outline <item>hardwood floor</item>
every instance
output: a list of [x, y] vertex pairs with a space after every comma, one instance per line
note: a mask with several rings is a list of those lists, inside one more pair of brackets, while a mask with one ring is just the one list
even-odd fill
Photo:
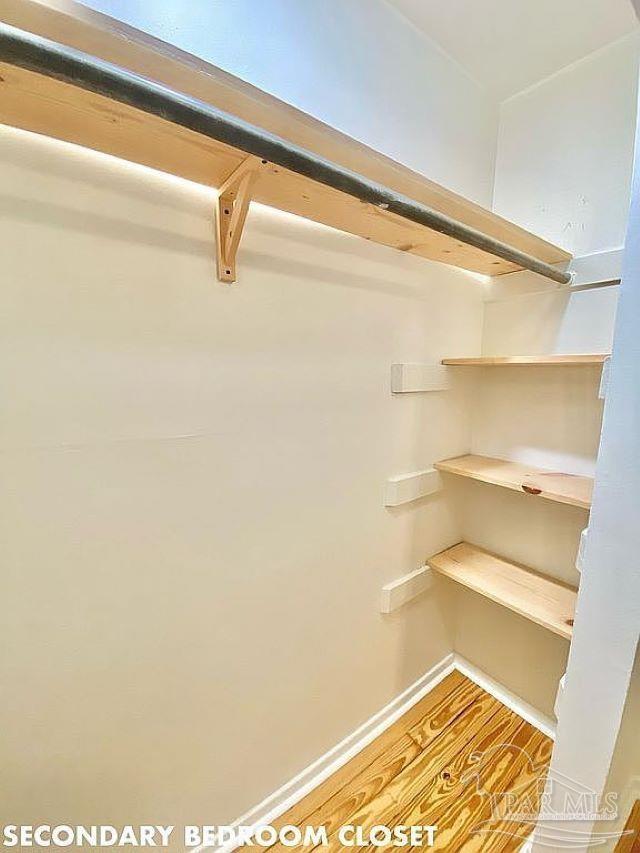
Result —
[[[509, 811], [536, 812], [553, 744], [548, 738], [459, 673], [455, 671], [372, 744], [273, 824], [279, 827], [287, 824], [325, 826], [329, 839], [329, 851], [365, 849], [341, 845], [337, 832], [344, 824], [363, 826], [366, 835], [374, 825], [438, 825], [434, 845], [414, 849], [493, 853], [518, 850], [531, 832], [532, 822], [518, 823], [500, 811], [494, 820], [490, 795], [509, 792], [517, 801], [509, 801]], [[282, 853], [293, 848], [276, 845], [270, 849]]]
[[635, 802], [625, 826], [625, 831], [629, 833], [621, 838], [615, 849], [615, 853], [640, 853], [640, 800]]

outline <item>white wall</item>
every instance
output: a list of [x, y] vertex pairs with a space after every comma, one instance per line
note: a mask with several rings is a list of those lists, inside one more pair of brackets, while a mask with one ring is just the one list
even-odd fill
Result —
[[[472, 277], [262, 208], [252, 208], [240, 255], [240, 285], [224, 289], [214, 278], [210, 191], [88, 152], [6, 129], [0, 137], [4, 255], [3, 365], [10, 394], [1, 437], [6, 479], [2, 512], [7, 559], [2, 600], [7, 602], [2, 680], [21, 672], [0, 712], [4, 805], [13, 822], [51, 821], [137, 823], [165, 813], [171, 822], [224, 822], [234, 818], [334, 744], [454, 648], [547, 714], [569, 649], [566, 641], [446, 582], [390, 618], [377, 614], [380, 586], [420, 565], [425, 557], [463, 537], [567, 581], [575, 582], [574, 556], [585, 513], [477, 484], [448, 483], [441, 494], [408, 507], [382, 508], [384, 479], [472, 449], [586, 471], [594, 467], [600, 413], [596, 372], [456, 374], [452, 393], [390, 397], [389, 364], [484, 352], [600, 350], [610, 341], [616, 290], [570, 301], [555, 291], [487, 304], [483, 325], [481, 290]], [[218, 64], [473, 199], [490, 200], [497, 112], [462, 71], [384, 3], [358, 0], [329, 7], [291, 2], [202, 4], [211, 26], [184, 31], [184, 8], [175, 7], [175, 18], [158, 18], [158, 5], [105, 2], [92, 4]], [[503, 105], [495, 196], [497, 211], [579, 252], [620, 245], [628, 187], [637, 41], [634, 35]]]
[[[518, 461], [548, 469], [593, 476], [603, 408], [598, 396], [600, 371], [596, 368], [512, 368], [474, 370], [472, 433], [471, 452]], [[575, 564], [579, 535], [588, 523], [588, 512], [478, 483], [461, 483], [455, 487], [457, 513], [466, 540], [577, 587], [579, 579]], [[455, 650], [551, 718], [559, 679], [565, 670], [569, 645], [566, 641], [480, 597], [461, 591], [458, 596]]]
[[223, 823], [235, 818], [335, 744], [452, 650], [451, 608], [445, 583], [389, 618], [378, 614], [381, 587], [460, 538], [459, 524], [448, 492], [391, 511], [383, 508], [384, 480], [467, 450], [470, 441], [467, 382], [460, 376], [451, 392], [391, 397], [389, 369], [393, 361], [435, 361], [452, 350], [481, 347], [481, 286], [472, 276], [260, 207], [251, 210], [239, 257], [239, 285], [225, 288], [215, 280], [211, 190], [67, 145], [3, 127], [0, 137], [0, 209], [3, 233], [2, 384], [5, 389], [2, 425], [3, 618], [0, 681], [9, 686], [0, 705], [2, 816], [8, 822], [135, 823]]
[[[4, 255], [4, 366], [11, 391], [1, 436], [7, 482], [2, 513], [8, 565], [1, 598], [12, 603], [3, 644], [2, 677], [22, 673], [13, 695], [0, 712], [4, 749], [1, 764], [6, 820], [31, 823], [35, 809], [43, 821], [134, 823], [148, 821], [223, 823], [238, 816], [336, 743], [453, 649], [451, 592], [446, 582], [396, 614], [384, 618], [378, 613], [380, 588], [460, 538], [460, 524], [449, 492], [393, 511], [382, 508], [384, 480], [469, 449], [468, 379], [457, 377], [452, 392], [390, 397], [389, 370], [392, 361], [434, 361], [454, 350], [479, 350], [482, 325], [481, 285], [473, 277], [258, 207], [252, 208], [241, 251], [239, 287], [223, 289], [214, 278], [210, 191], [107, 158], [6, 129], [0, 137]], [[104, 2], [92, 6], [195, 53], [459, 192], [488, 205], [492, 190], [498, 108], [459, 67], [382, 0], [318, 3], [200, 2], [185, 17], [183, 5]]]
[[[635, 33], [559, 73], [502, 104], [496, 172], [495, 210], [580, 255], [620, 247], [624, 240], [632, 167], [640, 38]], [[598, 398], [599, 368], [476, 370], [474, 375], [472, 451], [576, 474], [593, 475], [598, 451], [603, 405]], [[498, 355], [611, 351], [619, 286], [570, 292], [526, 273], [500, 278], [486, 290], [482, 351], [488, 355]], [[578, 582], [575, 560], [580, 532], [588, 522], [587, 512], [476, 484], [461, 484], [454, 487], [464, 538], [575, 586]], [[457, 597], [455, 649], [541, 710], [551, 715], [558, 681], [567, 663], [568, 644], [477, 596], [461, 591]], [[588, 260], [582, 266], [595, 269], [593, 279], [618, 277], [619, 258], [614, 254]]]
[[453, 60], [383, 0], [227, 0], [220, 2], [193, 0], [186, 15], [183, 3], [119, 0], [91, 0], [85, 4], [181, 48], [232, 73], [459, 193], [489, 207], [491, 203], [498, 115], [497, 103]]
[[[625, 746], [625, 729], [620, 742], [618, 735], [628, 694], [640, 633], [640, 574], [638, 570], [640, 535], [638, 528], [638, 490], [640, 483], [640, 432], [638, 428], [640, 408], [640, 340], [638, 334], [640, 306], [640, 148], [636, 143], [635, 172], [625, 251], [619, 309], [617, 314], [611, 370], [603, 416], [603, 427], [575, 626], [570, 655], [566, 687], [551, 768], [598, 794], [604, 792], [616, 745], [637, 756], [637, 748]], [[631, 697], [633, 707], [636, 689], [634, 685]], [[587, 850], [586, 842], [577, 849]]]
[[617, 248], [623, 246], [628, 208], [633, 154], [640, 34], [634, 33], [576, 63], [528, 90], [506, 101], [501, 105], [494, 199], [494, 209], [502, 215], [579, 255]]
[[485, 307], [483, 338], [483, 354], [488, 355], [522, 355], [611, 352], [615, 317], [619, 295], [619, 285], [581, 290], [543, 286], [542, 290], [527, 292], [515, 280], [510, 285], [503, 283], [496, 286], [503, 291], [502, 295], [487, 300]]

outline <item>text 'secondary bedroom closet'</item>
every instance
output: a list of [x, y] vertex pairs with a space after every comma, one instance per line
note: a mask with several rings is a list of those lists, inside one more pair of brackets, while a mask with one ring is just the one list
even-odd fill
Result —
[[446, 851], [640, 851], [640, 229], [636, 135], [640, 26], [631, 0], [324, 0], [85, 0], [0, 0], [0, 99], [1, 439], [0, 846], [14, 849], [163, 847], [171, 851], [432, 849]]

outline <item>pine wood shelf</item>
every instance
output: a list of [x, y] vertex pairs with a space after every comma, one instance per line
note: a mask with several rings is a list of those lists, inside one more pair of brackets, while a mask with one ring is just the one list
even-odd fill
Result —
[[449, 358], [441, 360], [443, 365], [458, 366], [559, 366], [602, 365], [611, 353], [598, 354], [555, 355], [529, 356], [481, 357], [459, 358]]
[[480, 594], [566, 639], [571, 639], [577, 593], [575, 589], [518, 564], [511, 562], [470, 544], [462, 542], [430, 558], [427, 562], [431, 569]]
[[540, 497], [545, 499], [586, 509], [590, 509], [593, 484], [593, 478], [537, 468], [511, 461], [470, 454], [437, 462], [434, 467], [440, 471]]
[[[32, 0], [5, 0], [1, 17], [6, 23], [105, 60], [228, 113], [427, 206], [550, 265], [568, 262], [572, 255], [301, 112], [212, 65], [70, 0], [61, 8]], [[226, 185], [248, 156], [243, 151], [108, 98], [10, 64], [0, 63], [0, 122], [57, 138], [217, 188]], [[518, 271], [522, 267], [316, 182], [287, 169], [261, 162], [251, 187], [251, 199], [399, 250], [483, 274], [496, 275]], [[230, 258], [220, 257], [228, 280], [232, 280], [234, 251], [228, 251]]]

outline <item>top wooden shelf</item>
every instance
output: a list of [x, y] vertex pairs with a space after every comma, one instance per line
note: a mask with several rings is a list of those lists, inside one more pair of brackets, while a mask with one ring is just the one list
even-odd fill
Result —
[[455, 366], [515, 366], [519, 365], [544, 366], [564, 365], [568, 366], [589, 365], [601, 365], [610, 355], [609, 353], [599, 354], [555, 355], [529, 356], [487, 357], [453, 358], [443, 359], [441, 364]]
[[[5, 23], [87, 53], [215, 107], [425, 205], [550, 265], [567, 262], [570, 254], [452, 192], [252, 86], [195, 57], [70, 0], [62, 4], [49, 0], [3, 0], [1, 16]], [[216, 188], [221, 187], [247, 157], [244, 152], [124, 104], [16, 66], [0, 63], [0, 122], [71, 142]], [[463, 243], [273, 164], [264, 164], [250, 192], [254, 200], [406, 252], [487, 275], [497, 275], [518, 271], [521, 267]]]

